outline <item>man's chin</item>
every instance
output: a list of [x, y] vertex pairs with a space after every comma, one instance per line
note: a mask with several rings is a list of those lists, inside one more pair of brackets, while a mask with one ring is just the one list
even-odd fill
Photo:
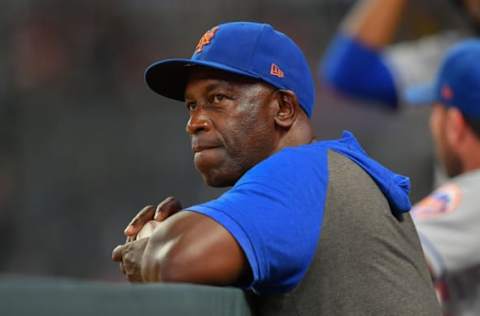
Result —
[[209, 186], [218, 188], [227, 187], [233, 186], [238, 179], [238, 177], [234, 177], [232, 172], [222, 172], [222, 168], [218, 167], [216, 168], [212, 167], [208, 168], [201, 168], [205, 166], [195, 164], [196, 169], [201, 175], [204, 182]]
[[206, 174], [202, 173], [202, 177], [204, 181], [208, 186], [218, 188], [230, 187], [233, 186], [236, 181], [236, 180], [229, 179], [228, 177], [223, 176], [216, 174]]

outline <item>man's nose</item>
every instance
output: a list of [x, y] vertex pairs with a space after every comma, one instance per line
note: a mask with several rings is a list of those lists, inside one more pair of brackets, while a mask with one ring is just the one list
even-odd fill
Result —
[[211, 122], [207, 115], [201, 111], [196, 111], [192, 113], [191, 114], [186, 126], [186, 132], [191, 135], [198, 134], [198, 133], [203, 131], [204, 132], [209, 131], [211, 127]]

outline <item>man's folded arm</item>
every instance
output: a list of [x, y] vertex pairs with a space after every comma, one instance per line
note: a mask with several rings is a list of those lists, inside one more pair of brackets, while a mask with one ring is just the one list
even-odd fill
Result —
[[144, 281], [156, 282], [183, 282], [216, 285], [228, 285], [242, 283], [250, 277], [249, 267], [242, 249], [230, 233], [221, 225], [207, 216], [189, 211], [182, 211], [167, 219], [157, 228], [148, 241], [142, 260], [142, 274]]

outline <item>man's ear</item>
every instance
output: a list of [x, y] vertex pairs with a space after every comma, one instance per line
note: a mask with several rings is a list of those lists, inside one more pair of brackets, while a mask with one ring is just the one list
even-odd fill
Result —
[[454, 107], [452, 107], [447, 109], [445, 124], [446, 133], [445, 133], [447, 140], [451, 145], [456, 146], [462, 143], [466, 135], [467, 127], [465, 120], [461, 111]]
[[296, 119], [300, 109], [297, 98], [295, 93], [289, 90], [276, 90], [276, 100], [278, 104], [274, 118], [276, 124], [281, 127], [288, 128], [292, 126]]

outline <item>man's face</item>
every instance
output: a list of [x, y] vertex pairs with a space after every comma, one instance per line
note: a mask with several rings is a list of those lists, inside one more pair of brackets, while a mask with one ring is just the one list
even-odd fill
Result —
[[452, 146], [448, 143], [446, 133], [446, 127], [447, 109], [443, 106], [439, 104], [434, 104], [432, 108], [432, 113], [430, 119], [430, 126], [433, 139], [436, 151], [437, 156], [442, 164], [446, 172], [449, 177], [453, 177], [459, 175], [462, 171], [462, 164], [460, 158], [452, 148]]
[[187, 133], [191, 136], [192, 148], [194, 155], [194, 164], [208, 185], [218, 187], [233, 185], [247, 170], [270, 155], [275, 151], [276, 139], [276, 133], [271, 104], [275, 90], [267, 84], [247, 79], [221, 71], [200, 68], [192, 72], [185, 90], [185, 101], [190, 117], [186, 127]]

